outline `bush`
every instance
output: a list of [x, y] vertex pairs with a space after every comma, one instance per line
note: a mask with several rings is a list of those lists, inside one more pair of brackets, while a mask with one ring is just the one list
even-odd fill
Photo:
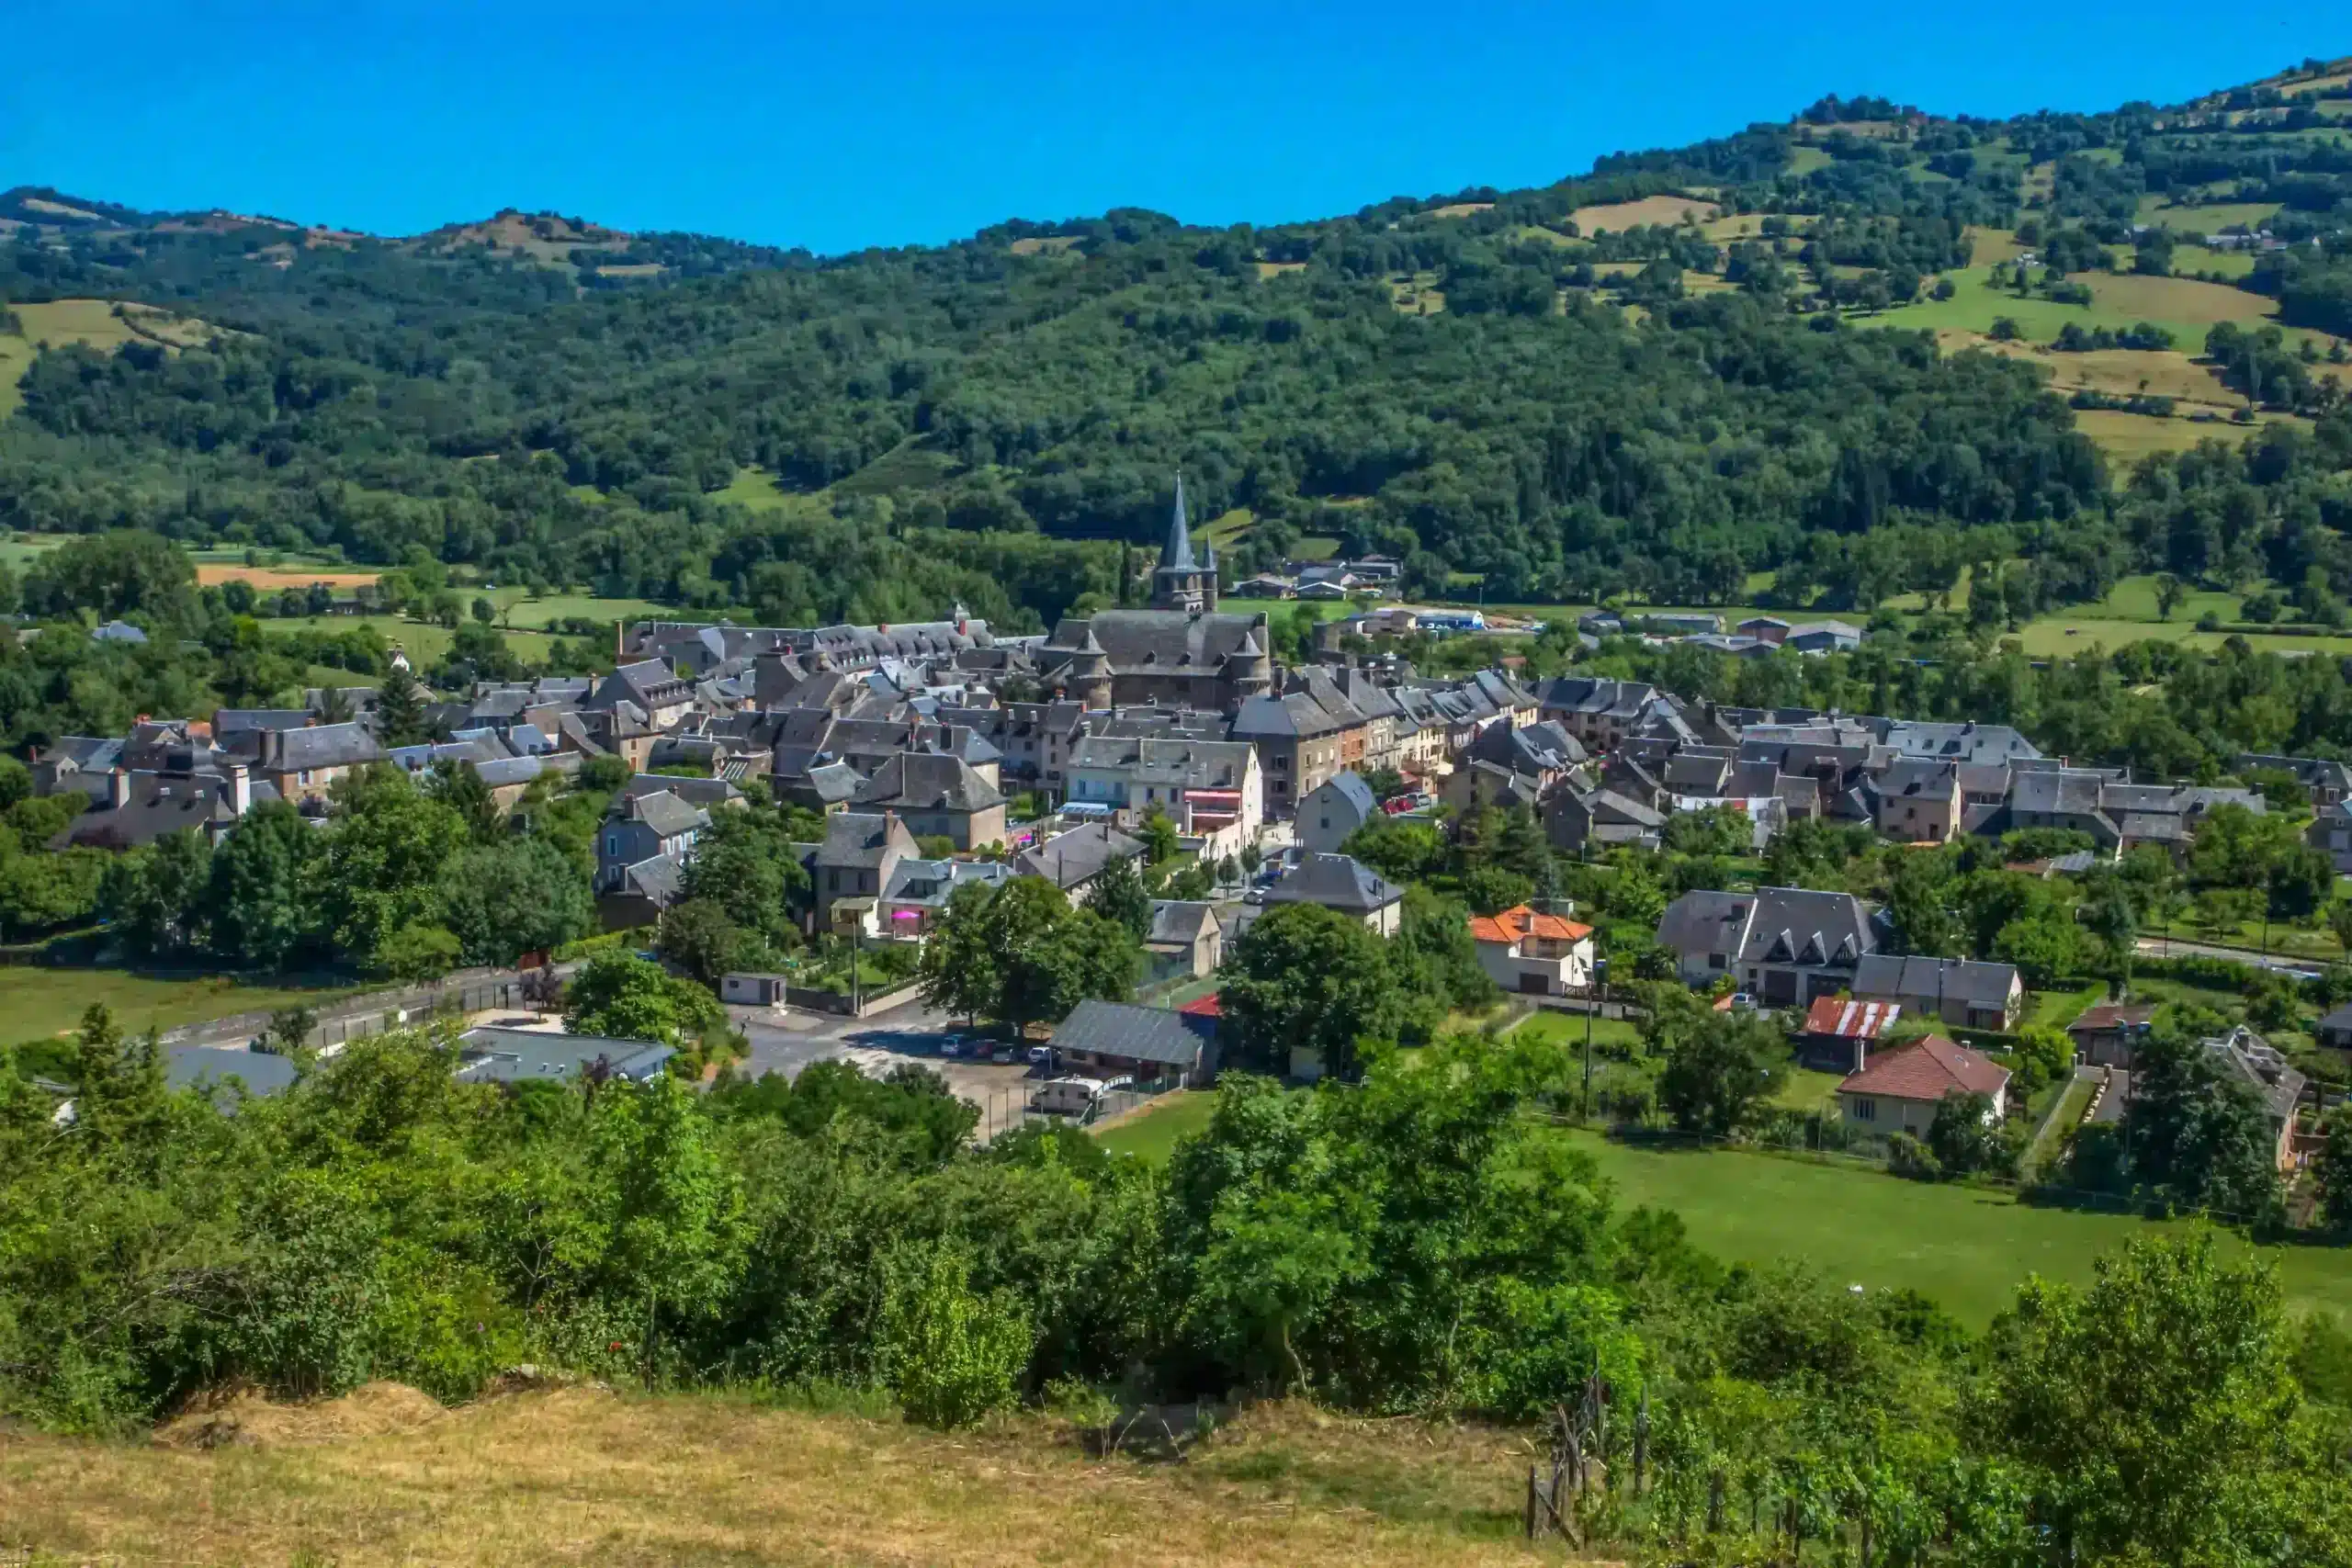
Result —
[[1891, 1173], [1914, 1179], [1932, 1181], [1943, 1179], [1944, 1169], [1937, 1156], [1927, 1145], [1907, 1133], [1896, 1132], [1888, 1138], [1888, 1168]]
[[909, 1418], [944, 1430], [967, 1427], [1013, 1402], [1016, 1379], [1031, 1353], [1031, 1331], [1016, 1307], [1003, 1297], [980, 1297], [970, 1288], [968, 1258], [946, 1247], [931, 1247], [900, 1256], [888, 1268], [877, 1347], [886, 1376]]

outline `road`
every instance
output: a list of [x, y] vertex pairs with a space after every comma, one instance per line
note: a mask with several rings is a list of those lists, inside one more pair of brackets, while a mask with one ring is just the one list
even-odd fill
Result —
[[2178, 940], [2142, 937], [2136, 941], [2136, 949], [2143, 956], [2208, 956], [2304, 977], [2315, 976], [2324, 967], [2317, 960], [2278, 954], [2264, 955], [2257, 951]]

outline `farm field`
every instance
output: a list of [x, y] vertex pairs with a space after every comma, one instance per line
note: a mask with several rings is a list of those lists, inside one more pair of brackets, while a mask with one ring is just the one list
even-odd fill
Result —
[[[1918, 1289], [1977, 1330], [2010, 1303], [2015, 1287], [2030, 1272], [2080, 1284], [2091, 1277], [2093, 1259], [2130, 1239], [2180, 1226], [2131, 1216], [2021, 1205], [2002, 1192], [1914, 1182], [1860, 1167], [1825, 1164], [1739, 1151], [1670, 1151], [1630, 1147], [1581, 1132], [1567, 1134], [1617, 1185], [1621, 1208], [1651, 1205], [1679, 1213], [1695, 1245], [1725, 1259], [1761, 1264], [1785, 1258], [1809, 1264], [1831, 1282]], [[2297, 1308], [2352, 1312], [2352, 1248], [2261, 1248], [2279, 1267], [2286, 1296]]]
[[1635, 200], [1579, 208], [1568, 215], [1582, 235], [1590, 236], [1601, 228], [1616, 233], [1637, 226], [1679, 225], [1687, 217], [1702, 221], [1716, 218], [1719, 209], [1712, 202], [1681, 196], [1659, 195]]
[[120, 970], [10, 965], [0, 967], [0, 1015], [6, 1015], [7, 1037], [23, 1040], [51, 1036], [75, 1029], [89, 1005], [103, 1002], [127, 1033], [171, 1028], [245, 1012], [298, 1005], [313, 1006], [353, 994], [358, 987], [311, 987], [243, 985], [229, 976], [164, 980]]
[[1954, 328], [1986, 334], [1997, 317], [2012, 319], [2029, 342], [2048, 344], [2069, 321], [2087, 330], [2102, 326], [2120, 331], [2144, 321], [2170, 330], [2182, 349], [2200, 348], [2207, 331], [2221, 321], [2252, 327], [2264, 323], [2276, 314], [2276, 301], [2230, 287], [2183, 278], [2088, 273], [2075, 276], [2090, 290], [2093, 303], [2086, 308], [1992, 287], [1989, 265], [1946, 273], [1957, 290], [1951, 300], [1924, 299], [1860, 320], [1857, 324], [1936, 329]]

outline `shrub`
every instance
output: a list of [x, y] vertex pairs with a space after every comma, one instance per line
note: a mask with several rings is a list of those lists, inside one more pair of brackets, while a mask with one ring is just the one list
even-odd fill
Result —
[[1001, 1297], [980, 1297], [970, 1287], [968, 1258], [947, 1247], [932, 1247], [903, 1255], [889, 1266], [877, 1345], [886, 1376], [909, 1418], [944, 1430], [967, 1427], [1014, 1401], [1016, 1379], [1029, 1357], [1031, 1334], [1016, 1307]]

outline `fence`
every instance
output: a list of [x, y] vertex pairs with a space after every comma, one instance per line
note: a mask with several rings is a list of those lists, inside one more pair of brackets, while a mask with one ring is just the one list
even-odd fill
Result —
[[[322, 1050], [334, 1050], [354, 1040], [420, 1024], [437, 1013], [459, 1014], [529, 1006], [520, 976], [476, 972], [413, 987], [367, 994], [312, 1010], [314, 1021], [306, 1043]], [[273, 1010], [255, 1010], [165, 1031], [160, 1037], [164, 1045], [194, 1045], [246, 1041], [265, 1033], [277, 1015]]]
[[1174, 1079], [1162, 1080], [1109, 1091], [1094, 1100], [1082, 1113], [1072, 1115], [1048, 1113], [1032, 1109], [1031, 1100], [1042, 1079], [1025, 1079], [1021, 1082], [989, 1090], [983, 1097], [967, 1097], [982, 1112], [973, 1136], [983, 1145], [1033, 1124], [1091, 1127], [1139, 1109], [1182, 1085]]

